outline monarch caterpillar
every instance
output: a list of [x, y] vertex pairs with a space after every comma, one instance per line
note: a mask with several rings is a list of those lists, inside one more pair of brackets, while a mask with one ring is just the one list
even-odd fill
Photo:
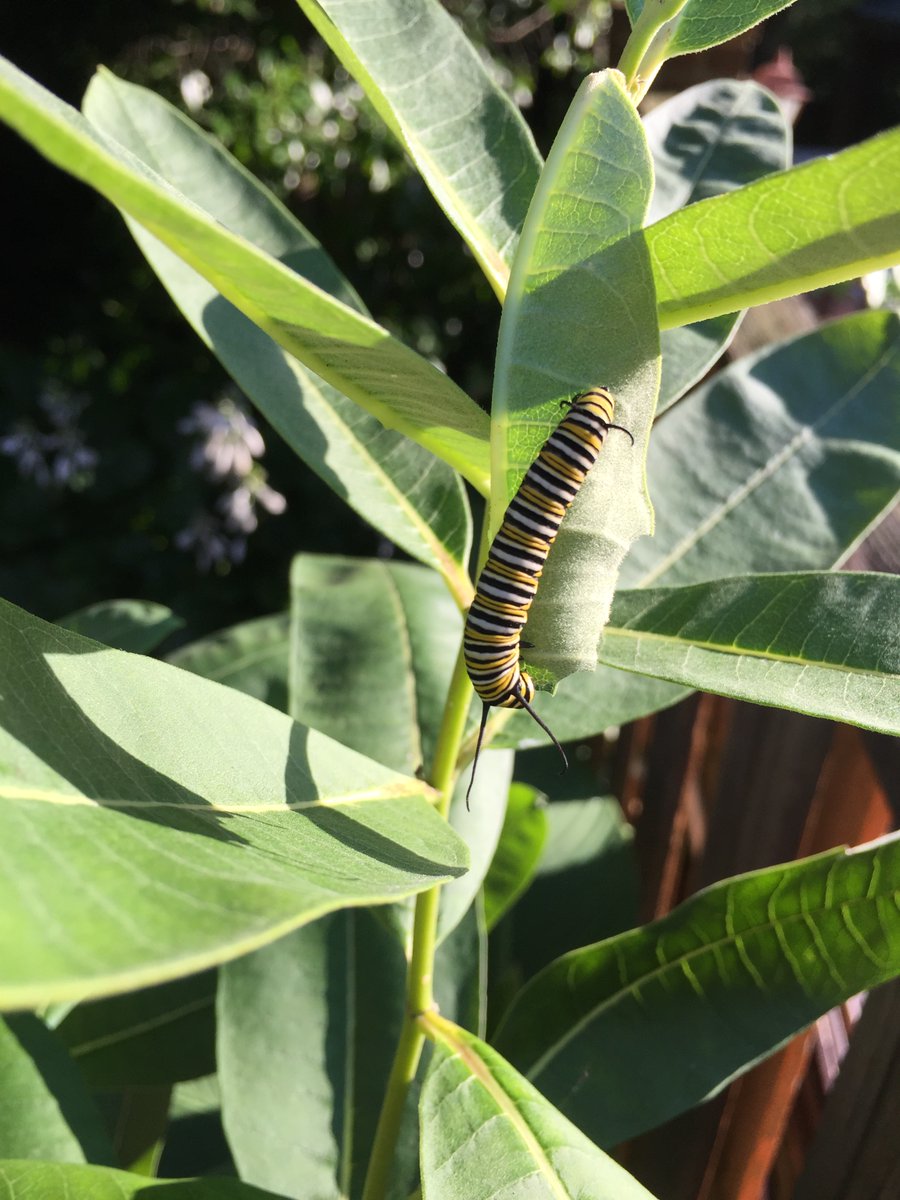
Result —
[[565, 514], [599, 454], [607, 431], [617, 428], [634, 440], [629, 431], [613, 423], [614, 399], [606, 388], [595, 387], [564, 402], [570, 409], [543, 446], [508, 507], [501, 526], [490, 547], [466, 621], [464, 633], [464, 655], [467, 672], [483, 706], [471, 776], [466, 795], [467, 808], [490, 707], [524, 708], [555, 744], [567, 769], [566, 755], [557, 739], [532, 706], [535, 693], [534, 681], [520, 665], [521, 632], [537, 590], [544, 563]]

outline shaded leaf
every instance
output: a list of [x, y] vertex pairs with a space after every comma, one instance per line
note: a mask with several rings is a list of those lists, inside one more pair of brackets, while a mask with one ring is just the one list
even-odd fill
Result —
[[461, 616], [436, 573], [407, 564], [332, 556], [299, 555], [292, 561], [290, 666], [291, 716], [396, 770], [412, 773], [431, 763], [447, 690], [459, 646]]
[[[600, 664], [596, 670], [580, 672], [563, 680], [553, 695], [539, 693], [535, 699], [534, 707], [562, 742], [586, 739], [614, 727], [671, 706], [690, 693], [691, 689], [647, 676], [639, 676]], [[513, 713], [500, 728], [492, 743], [493, 747], [512, 746], [522, 748], [549, 743], [549, 739], [523, 709]]]
[[637, 541], [622, 568], [623, 587], [685, 584], [722, 576], [778, 571], [827, 570], [843, 559], [894, 499], [900, 486], [900, 414], [894, 399], [900, 386], [900, 322], [893, 313], [860, 313], [738, 361], [666, 413], [655, 429], [647, 465], [657, 516], [655, 537]]
[[471, 772], [465, 770], [458, 776], [448, 821], [469, 848], [470, 868], [466, 874], [444, 886], [441, 892], [438, 937], [442, 941], [470, 908], [480, 890], [489, 869], [502, 829], [513, 771], [514, 757], [509, 751], [491, 749], [483, 752], [479, 761], [468, 808], [465, 803]]
[[59, 1162], [78, 1163], [88, 1160], [109, 1164], [113, 1162], [113, 1153], [103, 1121], [81, 1076], [57, 1038], [38, 1018], [21, 1012], [0, 1021], [0, 1149], [0, 1158], [47, 1159]]
[[55, 1028], [56, 1035], [66, 1047], [85, 1079], [95, 1088], [157, 1086], [207, 1075], [215, 1070], [214, 1019], [216, 972], [206, 972], [170, 983], [76, 1006]]
[[157, 661], [106, 648], [4, 604], [0, 608], [0, 773], [2, 870], [0, 874], [0, 958], [5, 966], [0, 998], [6, 1006], [29, 1007], [128, 990], [198, 971], [268, 943], [291, 929], [338, 907], [395, 900], [463, 871], [465, 849], [425, 799], [423, 784], [393, 773], [248, 697]]
[[289, 631], [290, 619], [288, 613], [280, 613], [235, 625], [182, 647], [169, 656], [169, 661], [175, 666], [232, 688], [263, 701], [282, 712], [288, 712]]
[[489, 931], [517, 901], [532, 882], [547, 838], [548, 826], [545, 798], [534, 788], [515, 781], [510, 788], [509, 800], [499, 840], [487, 874], [484, 880], [484, 901], [486, 923]]
[[218, 1031], [218, 1053], [224, 1123], [241, 1178], [289, 1197], [358, 1197], [404, 1011], [405, 957], [397, 939], [366, 911], [346, 911], [325, 917], [266, 948], [222, 968]]
[[657, 1125], [709, 1097], [823, 1013], [853, 995], [900, 974], [900, 837], [850, 850], [837, 850], [795, 863], [738, 876], [703, 890], [663, 919], [561, 957], [523, 989], [496, 1033], [496, 1047], [599, 1144], [612, 1145]]
[[60, 626], [118, 649], [139, 653], [149, 654], [169, 636], [184, 626], [184, 621], [165, 606], [151, 601], [129, 600], [100, 601], [56, 621]]

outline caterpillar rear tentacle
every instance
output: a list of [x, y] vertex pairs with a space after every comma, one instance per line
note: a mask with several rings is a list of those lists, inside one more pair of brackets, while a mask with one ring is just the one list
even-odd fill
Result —
[[635, 445], [631, 431], [612, 422], [615, 401], [606, 387], [595, 387], [563, 402], [569, 410], [543, 446], [508, 507], [501, 526], [490, 547], [466, 621], [464, 639], [466, 669], [483, 708], [466, 800], [467, 810], [490, 708], [495, 706], [524, 709], [555, 744], [567, 769], [568, 763], [561, 744], [532, 706], [535, 690], [532, 678], [521, 668], [521, 632], [534, 599], [547, 555], [567, 511], [599, 453], [609, 429], [622, 430]]

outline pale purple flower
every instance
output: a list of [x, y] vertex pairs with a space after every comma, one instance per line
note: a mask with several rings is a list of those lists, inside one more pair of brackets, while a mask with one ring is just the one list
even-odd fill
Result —
[[0, 453], [15, 459], [20, 475], [26, 478], [32, 478], [39, 487], [47, 487], [51, 481], [51, 472], [46, 452], [45, 437], [29, 422], [20, 422], [14, 426], [12, 432], [0, 439]]
[[65, 487], [76, 490], [87, 485], [98, 462], [98, 454], [85, 443], [83, 434], [77, 425], [77, 418], [88, 403], [84, 398], [67, 394], [54, 388], [46, 390], [37, 400], [54, 432], [43, 433], [32, 421], [20, 421], [10, 433], [0, 439], [0, 453], [15, 459], [21, 476], [32, 479], [40, 487]]
[[224, 398], [215, 405], [201, 402], [194, 405], [190, 416], [177, 423], [181, 433], [196, 433], [202, 435], [202, 440], [196, 444], [191, 453], [191, 465], [197, 470], [205, 470], [214, 477], [223, 478], [229, 475], [244, 477], [252, 471], [255, 459], [261, 457], [266, 449], [260, 432], [244, 411], [228, 398]]

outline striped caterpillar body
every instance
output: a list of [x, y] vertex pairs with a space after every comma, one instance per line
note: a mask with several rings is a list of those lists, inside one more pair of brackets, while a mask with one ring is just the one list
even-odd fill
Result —
[[531, 705], [536, 691], [532, 678], [520, 665], [520, 638], [549, 551], [564, 516], [600, 452], [606, 433], [614, 427], [633, 437], [628, 431], [612, 423], [615, 400], [605, 388], [597, 387], [575, 396], [569, 404], [569, 411], [544, 444], [507, 509], [502, 524], [491, 545], [465, 625], [464, 638], [465, 665], [475, 691], [484, 703], [470, 782], [466, 797], [467, 806], [490, 707], [524, 708], [551, 739], [567, 764], [565, 753], [553, 734]]

